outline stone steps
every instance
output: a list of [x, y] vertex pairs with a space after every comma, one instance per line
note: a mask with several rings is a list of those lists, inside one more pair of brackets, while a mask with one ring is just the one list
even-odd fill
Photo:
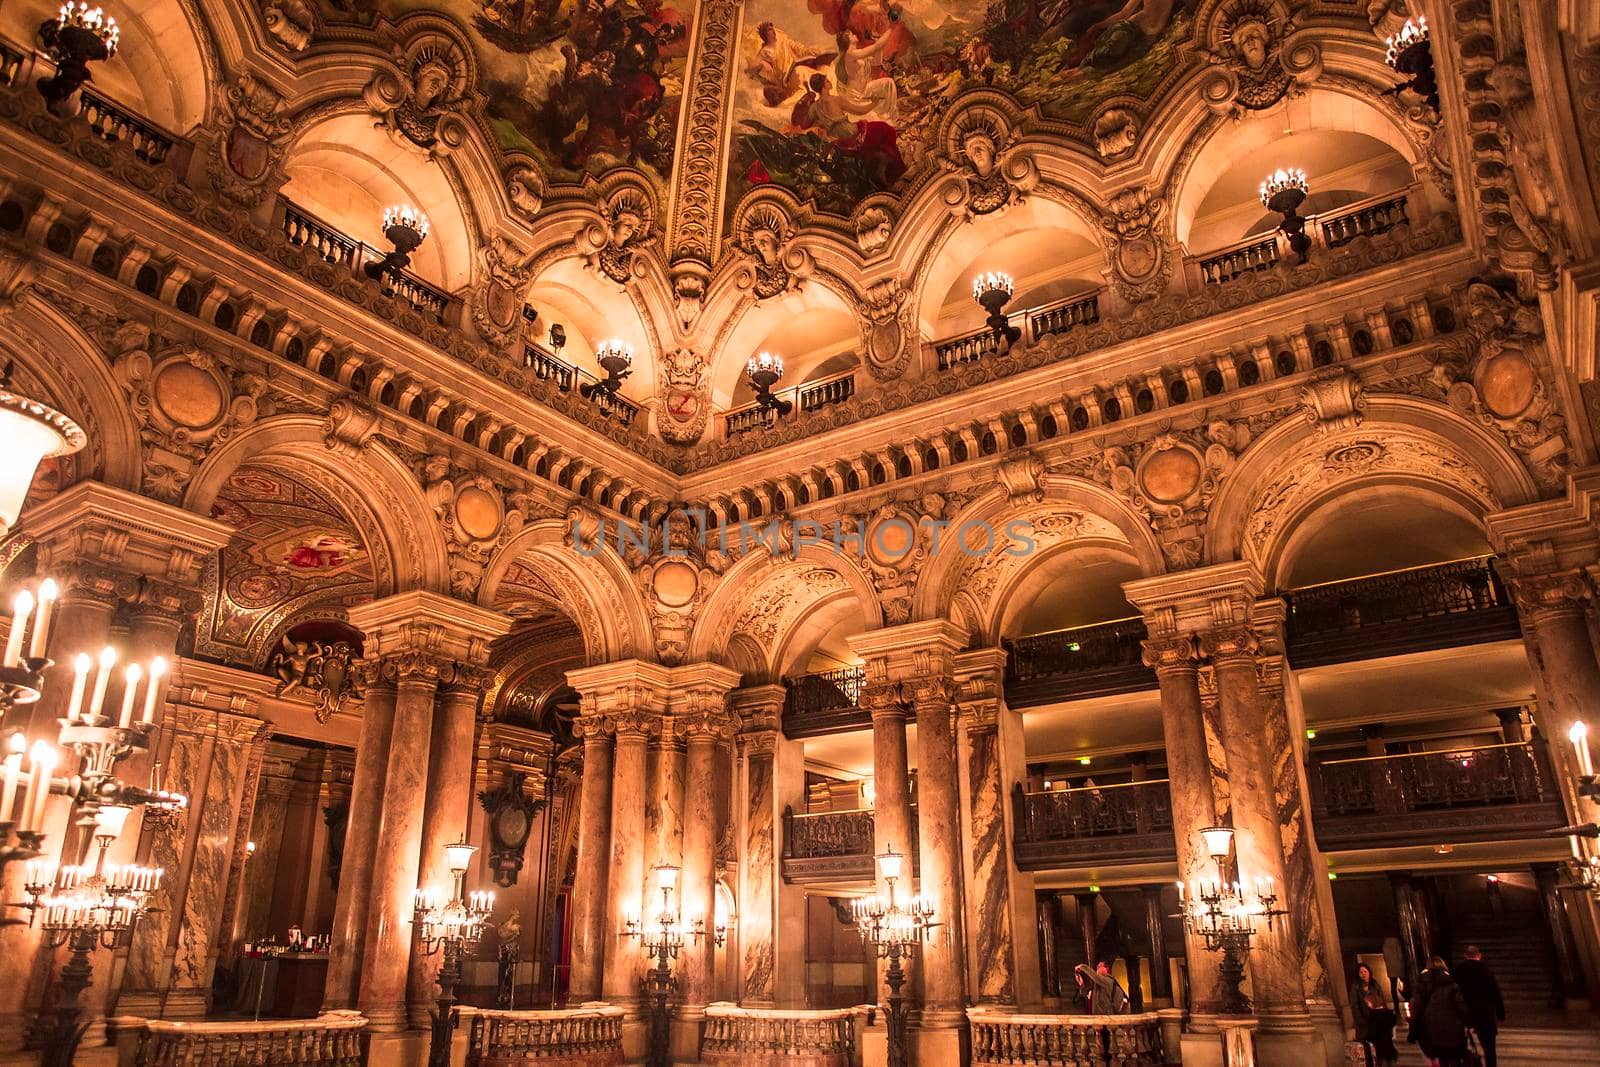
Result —
[[[1500, 1031], [1497, 1042], [1498, 1060], [1501, 1067], [1562, 1067], [1600, 1063], [1600, 1030], [1566, 1030], [1514, 1027]], [[1426, 1061], [1417, 1046], [1403, 1042], [1403, 1026], [1397, 1034], [1397, 1047], [1401, 1053], [1400, 1064], [1406, 1067], [1425, 1067]]]

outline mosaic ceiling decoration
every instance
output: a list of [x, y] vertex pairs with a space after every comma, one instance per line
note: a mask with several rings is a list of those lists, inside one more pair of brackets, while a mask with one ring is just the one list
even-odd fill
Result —
[[[474, 48], [478, 90], [487, 98], [486, 117], [504, 151], [532, 155], [552, 181], [569, 182], [619, 166], [637, 167], [665, 186], [670, 176], [695, 0], [465, 0], [321, 0], [326, 22], [371, 24], [381, 16], [394, 22], [415, 12], [443, 12], [467, 29]], [[408, 135], [422, 134], [463, 90], [465, 72], [458, 58], [442, 47], [413, 65], [415, 113], [400, 118], [411, 126]]]
[[276, 464], [243, 466], [229, 478], [211, 510], [212, 517], [236, 527], [237, 534], [221, 554], [220, 570], [215, 573], [196, 644], [198, 654], [256, 668], [279, 647], [278, 636], [287, 625], [309, 618], [340, 619], [346, 607], [372, 598], [381, 561], [373, 560], [372, 541], [334, 504], [332, 495], [303, 474]]
[[1118, 95], [1147, 100], [1178, 63], [1178, 46], [1189, 34], [1193, 18], [1180, 0], [1134, 3], [1111, 0], [750, 0], [745, 7], [732, 117], [734, 128], [726, 201], [731, 209], [748, 190], [769, 183], [781, 185], [824, 211], [847, 215], [862, 198], [894, 190], [938, 149], [931, 141], [941, 116], [961, 92], [981, 87], [1004, 90], [1048, 119], [1082, 124], [1102, 102]]

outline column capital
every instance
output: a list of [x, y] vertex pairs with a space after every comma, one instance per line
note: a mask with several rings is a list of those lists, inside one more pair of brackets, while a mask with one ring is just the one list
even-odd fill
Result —
[[667, 704], [670, 676], [669, 668], [636, 658], [567, 671], [567, 681], [580, 695], [581, 712], [580, 731], [587, 736], [593, 731], [623, 738], [639, 739], [660, 733]]
[[1556, 570], [1574, 566], [1593, 566], [1600, 551], [1600, 465], [1568, 473], [1567, 493], [1560, 498], [1535, 502], [1486, 516], [1486, 525], [1491, 545], [1516, 570]]
[[1003, 691], [1005, 666], [1009, 654], [1003, 647], [987, 647], [957, 654], [954, 658], [954, 674], [955, 696], [958, 718], [969, 730], [978, 729], [994, 730], [998, 727], [1000, 711], [1004, 701]]
[[1535, 621], [1541, 616], [1580, 614], [1595, 595], [1594, 581], [1584, 570], [1574, 567], [1551, 572], [1514, 575], [1508, 576], [1508, 582], [1515, 597], [1519, 613]]
[[737, 726], [738, 718], [730, 708], [730, 694], [739, 686], [740, 674], [733, 670], [714, 663], [695, 663], [672, 668], [667, 710], [673, 720], [675, 732], [689, 740], [726, 738], [732, 736]]
[[782, 715], [787, 693], [787, 688], [776, 683], [735, 689], [730, 692], [730, 706], [737, 719], [739, 731], [742, 737], [763, 732], [781, 732]]
[[1256, 602], [1264, 590], [1264, 582], [1255, 563], [1245, 560], [1135, 580], [1122, 585], [1126, 598], [1144, 614], [1150, 636], [1155, 639], [1177, 634], [1196, 634], [1220, 625], [1243, 623], [1250, 620]]
[[426, 590], [413, 590], [350, 607], [347, 613], [349, 623], [365, 635], [364, 652], [369, 660], [395, 660], [394, 669], [399, 678], [432, 676], [437, 683], [456, 663], [469, 667], [487, 665], [491, 641], [509, 632], [512, 620], [506, 615]]
[[867, 679], [874, 681], [898, 681], [904, 678], [951, 674], [953, 657], [968, 645], [971, 637], [965, 627], [944, 618], [867, 631], [847, 638], [850, 649], [867, 663]]
[[876, 723], [881, 719], [887, 719], [903, 721], [908, 717], [908, 696], [900, 682], [880, 682], [865, 683], [858, 697], [858, 705], [868, 711], [872, 721]]
[[1155, 671], [1158, 675], [1178, 673], [1191, 673], [1198, 670], [1200, 663], [1200, 654], [1194, 637], [1186, 634], [1161, 637], [1153, 637], [1142, 642], [1144, 664]]
[[1246, 625], [1231, 625], [1212, 629], [1200, 635], [1199, 642], [1200, 651], [1216, 665], [1246, 662], [1254, 669], [1256, 657], [1261, 647], [1261, 642], [1253, 627]]
[[160, 579], [192, 589], [199, 581], [206, 559], [230, 540], [235, 528], [211, 518], [95, 481], [80, 482], [28, 511], [19, 526], [37, 545], [40, 574], [85, 563], [124, 574]]

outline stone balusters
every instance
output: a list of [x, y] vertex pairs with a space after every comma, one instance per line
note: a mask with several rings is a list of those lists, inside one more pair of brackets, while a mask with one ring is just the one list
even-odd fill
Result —
[[477, 1067], [517, 1067], [529, 1063], [547, 1063], [585, 1067], [602, 1067], [622, 1062], [624, 1010], [606, 1005], [593, 1005], [580, 1008], [548, 1011], [489, 1011], [465, 1008], [462, 1015], [470, 1015], [467, 1061]]

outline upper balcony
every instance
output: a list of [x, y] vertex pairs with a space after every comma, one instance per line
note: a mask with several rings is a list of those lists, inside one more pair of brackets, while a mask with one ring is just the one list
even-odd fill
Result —
[[[786, 808], [784, 815], [783, 876], [792, 884], [870, 881], [874, 876], [874, 810], [868, 809], [796, 813]], [[913, 870], [917, 869], [919, 858], [914, 834], [912, 853]], [[913, 805], [911, 822], [915, 827], [916, 809]]]

